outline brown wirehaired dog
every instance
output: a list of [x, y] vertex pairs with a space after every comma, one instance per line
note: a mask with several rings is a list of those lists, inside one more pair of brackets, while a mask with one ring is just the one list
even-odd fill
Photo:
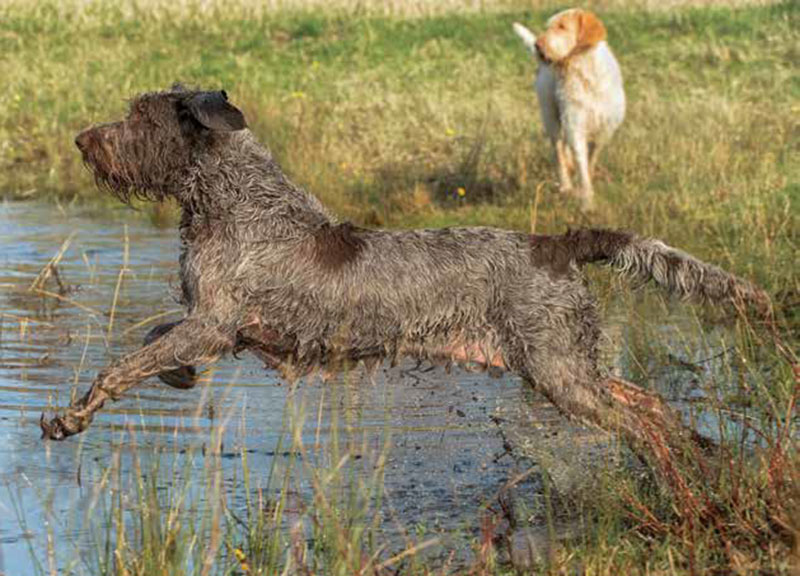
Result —
[[[626, 104], [620, 67], [606, 41], [606, 28], [595, 14], [581, 9], [570, 9], [556, 14], [548, 20], [546, 30], [538, 38], [518, 22], [513, 25], [514, 30], [539, 63], [535, 85], [545, 130], [554, 147], [560, 188], [563, 192], [573, 192], [582, 200], [584, 208], [592, 208], [594, 192], [592, 178], [599, 152], [609, 141], [624, 119]], [[573, 190], [571, 174], [576, 168], [579, 182], [578, 188]]]
[[90, 390], [58, 417], [40, 422], [45, 437], [58, 440], [83, 431], [108, 399], [116, 400], [144, 379], [157, 375], [173, 386], [190, 389], [195, 383], [194, 366], [211, 362], [223, 355], [248, 350], [288, 377], [299, 377], [321, 367], [329, 371], [361, 361], [373, 363], [405, 356], [437, 362], [458, 362], [513, 371], [549, 398], [564, 413], [621, 433], [634, 442], [641, 442], [643, 425], [658, 435], [691, 435], [663, 402], [633, 386], [604, 376], [597, 364], [598, 322], [594, 298], [588, 292], [581, 266], [605, 261], [626, 276], [651, 280], [673, 294], [716, 302], [766, 304], [766, 296], [751, 284], [655, 240], [613, 230], [578, 230], [554, 237], [483, 227], [416, 230], [365, 229], [336, 221], [311, 194], [291, 183], [265, 147], [247, 129], [243, 114], [228, 101], [226, 93], [175, 89], [141, 95], [133, 100], [127, 119], [90, 128], [77, 136], [76, 143], [100, 185], [127, 203], [133, 196], [157, 201], [171, 196], [182, 205], [180, 275], [186, 317], [179, 322], [158, 326], [148, 335], [145, 346], [116, 361], [98, 374]]

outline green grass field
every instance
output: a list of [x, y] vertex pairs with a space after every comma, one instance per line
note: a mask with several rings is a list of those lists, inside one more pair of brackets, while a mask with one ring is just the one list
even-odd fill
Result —
[[0, 75], [7, 80], [0, 98], [0, 192], [9, 197], [94, 198], [97, 194], [73, 144], [74, 134], [91, 123], [120, 118], [129, 97], [139, 91], [163, 89], [176, 80], [209, 88], [224, 87], [242, 108], [255, 132], [270, 145], [292, 177], [318, 195], [340, 215], [367, 224], [406, 226], [482, 223], [551, 232], [582, 224], [623, 226], [664, 238], [779, 291], [796, 291], [797, 202], [800, 197], [800, 164], [797, 160], [800, 123], [800, 10], [794, 2], [737, 9], [723, 7], [652, 11], [624, 9], [619, 1], [601, 13], [624, 72], [629, 102], [627, 121], [601, 160], [597, 213], [584, 218], [574, 202], [556, 195], [549, 146], [543, 137], [531, 83], [535, 67], [509, 28], [515, 19], [536, 27], [556, 8], [495, 10], [402, 18], [345, 11], [256, 11], [248, 1], [195, 13], [184, 8], [116, 8], [102, 2], [71, 10], [69, 5], [43, 2], [0, 7]]
[[[593, 3], [609, 30], [609, 40], [623, 68], [629, 105], [625, 123], [601, 158], [595, 213], [581, 214], [575, 201], [558, 195], [549, 144], [545, 141], [531, 84], [535, 66], [510, 29], [515, 20], [539, 30], [547, 16], [566, 4], [510, 1], [460, 11], [456, 0], [441, 9], [384, 9], [342, 1], [329, 10], [298, 0], [281, 10], [264, 10], [249, 2], [168, 5], [164, 3], [85, 3], [75, 2], [0, 3], [0, 76], [6, 81], [0, 96], [0, 195], [13, 199], [41, 198], [58, 202], [114, 202], [98, 194], [72, 143], [76, 132], [92, 123], [121, 118], [133, 93], [166, 88], [176, 81], [209, 88], [224, 88], [245, 113], [252, 130], [270, 146], [293, 179], [315, 193], [339, 215], [365, 225], [406, 227], [478, 224], [548, 232], [583, 225], [622, 227], [658, 237], [763, 285], [775, 299], [780, 348], [765, 329], [741, 323], [736, 352], [742, 362], [765, 362], [775, 366], [760, 395], [770, 449], [749, 459], [743, 468], [697, 490], [724, 503], [712, 527], [684, 514], [667, 494], [643, 488], [632, 478], [606, 480], [590, 498], [596, 531], [558, 557], [543, 573], [573, 574], [579, 565], [585, 574], [788, 574], [793, 561], [799, 570], [800, 498], [794, 404], [798, 391], [798, 220], [800, 197], [800, 3], [787, 1], [755, 6], [688, 6], [656, 11], [618, 1]], [[393, 574], [363, 546], [360, 530], [323, 498], [313, 512], [330, 528], [317, 536], [327, 543], [322, 564], [305, 573], [302, 559], [285, 565], [272, 549], [260, 565], [251, 558], [247, 574], [273, 574], [289, 565], [296, 574]], [[154, 538], [125, 543], [97, 572], [120, 574], [180, 573], [177, 558], [159, 552], [163, 526]], [[142, 487], [142, 526], [175, 513]], [[480, 555], [473, 574], [502, 573], [490, 556]], [[256, 547], [262, 525], [256, 520], [242, 537]], [[640, 500], [622, 499], [617, 488], [624, 483]], [[172, 536], [190, 540], [199, 534], [184, 526]], [[437, 569], [412, 564], [416, 574], [440, 574]], [[221, 535], [214, 550], [228, 558]], [[653, 514], [650, 524], [630, 520]], [[244, 573], [243, 567], [229, 563], [231, 573]], [[160, 220], [165, 211], [147, 212]]]

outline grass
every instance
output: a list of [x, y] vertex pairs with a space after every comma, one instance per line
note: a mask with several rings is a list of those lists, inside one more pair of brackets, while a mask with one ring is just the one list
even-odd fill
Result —
[[[95, 477], [85, 480], [91, 491], [90, 504], [74, 520], [91, 531], [91, 536], [79, 536], [77, 554], [54, 546], [57, 537], [49, 526], [48, 549], [43, 553], [31, 547], [30, 552], [37, 575], [50, 573], [137, 576], [198, 574], [338, 574], [375, 573], [402, 560], [401, 552], [380, 558], [370, 546], [376, 532], [378, 516], [373, 506], [381, 491], [386, 447], [366, 452], [349, 425], [337, 424], [323, 453], [302, 443], [305, 404], [289, 402], [284, 414], [284, 429], [274, 451], [271, 473], [264, 479], [250, 472], [248, 446], [236, 449], [237, 462], [230, 466], [231, 451], [225, 451], [222, 442], [226, 428], [247, 425], [226, 413], [210, 428], [204, 445], [180, 449], [178, 443], [164, 442], [165, 430], [137, 430], [132, 426], [120, 432], [108, 451], [108, 466], [91, 469]], [[367, 462], [372, 473], [356, 476], [355, 471], [368, 468], [354, 462], [355, 455]], [[46, 496], [42, 504], [51, 518], [58, 518]], [[422, 540], [406, 548], [412, 552], [432, 545]], [[22, 526], [26, 526], [19, 504], [17, 513]]]
[[132, 93], [163, 88], [178, 80], [202, 86], [224, 87], [244, 110], [254, 131], [273, 148], [292, 178], [315, 192], [341, 216], [372, 225], [409, 226], [483, 223], [548, 232], [584, 224], [630, 227], [665, 239], [782, 292], [796, 293], [797, 200], [800, 195], [798, 140], [800, 12], [794, 2], [735, 9], [715, 7], [653, 12], [612, 7], [601, 13], [623, 68], [630, 105], [626, 123], [603, 158], [597, 214], [582, 217], [572, 202], [556, 195], [549, 147], [543, 137], [530, 84], [534, 67], [509, 27], [515, 19], [539, 26], [551, 8], [455, 13], [409, 19], [338, 12], [258, 12], [246, 3], [191, 12], [159, 4], [153, 9], [92, 3], [79, 10], [45, 2], [0, 7], [0, 74], [8, 80], [0, 101], [0, 192], [11, 197], [95, 198], [97, 194], [72, 144], [75, 133], [90, 123], [120, 118]]
[[[102, 203], [71, 144], [76, 132], [90, 123], [121, 117], [128, 97], [139, 91], [161, 89], [176, 81], [226, 89], [245, 112], [252, 129], [269, 144], [293, 179], [312, 190], [339, 215], [367, 225], [399, 226], [492, 225], [550, 233], [581, 225], [624, 227], [658, 237], [760, 283], [774, 296], [779, 317], [777, 337], [739, 320], [730, 348], [731, 375], [709, 391], [717, 411], [750, 410], [761, 441], [745, 450], [734, 433], [724, 440], [731, 461], [714, 477], [692, 476], [692, 487], [713, 505], [711, 518], [688, 515], [678, 501], [630, 471], [610, 470], [581, 502], [590, 526], [580, 541], [558, 551], [542, 571], [552, 573], [619, 574], [788, 573], [790, 562], [797, 564], [800, 521], [794, 403], [797, 395], [798, 203], [800, 199], [800, 5], [790, 1], [742, 7], [710, 6], [648, 11], [645, 3], [595, 2], [625, 75], [629, 106], [625, 124], [602, 157], [597, 211], [588, 217], [555, 191], [554, 172], [530, 85], [534, 67], [509, 28], [515, 19], [538, 27], [560, 3], [507, 2], [426, 4], [341, 4], [327, 11], [298, 0], [288, 9], [262, 10], [244, 0], [229, 5], [178, 3], [0, 3], [0, 74], [7, 82], [0, 96], [0, 195]], [[250, 501], [244, 522], [233, 520], [212, 469], [205, 478], [209, 499], [220, 503], [215, 518], [176, 494], [156, 494], [148, 483], [136, 484], [141, 504], [133, 510], [108, 499], [108, 528], [95, 572], [109, 574], [202, 573], [209, 557], [218, 573], [244, 573], [234, 549], [242, 548], [249, 573], [390, 574], [398, 565], [383, 566], [377, 536], [365, 537], [374, 521], [367, 500], [330, 496], [380, 490], [380, 476], [369, 487], [332, 473], [300, 469], [314, 490], [302, 513], [306, 538], [293, 533], [281, 519], [279, 502]], [[643, 300], [622, 296], [632, 330], [625, 342], [638, 362], [630, 369], [642, 383], [654, 376], [648, 358], [666, 359], [661, 328], [648, 315], [660, 302], [647, 294]], [[488, 524], [476, 546], [474, 574], [498, 573]], [[688, 348], [704, 347], [705, 313], [678, 336]], [[600, 272], [591, 279], [608, 307], [619, 290]], [[410, 573], [435, 574], [441, 569], [412, 561], [401, 564]], [[271, 482], [288, 482], [298, 470], [277, 471]], [[164, 472], [158, 453], [141, 465]], [[292, 442], [294, 425], [287, 421], [287, 442]], [[141, 514], [134, 523], [120, 519], [129, 514]]]
[[[792, 420], [773, 422], [774, 429], [749, 428], [764, 433], [764, 441], [744, 451], [737, 448], [741, 438], [725, 436], [724, 449], [731, 460], [719, 478], [707, 478], [704, 494], [720, 506], [717, 518], [740, 523], [721, 526], [686, 523], [669, 496], [634, 468], [606, 465], [594, 466], [590, 489], [572, 495], [572, 503], [554, 501], [545, 483], [544, 500], [551, 517], [554, 506], [578, 519], [582, 532], [543, 551], [540, 562], [524, 570], [500, 561], [505, 545], [499, 523], [510, 520], [501, 505], [490, 502], [477, 536], [468, 535], [459, 542], [473, 549], [472, 560], [453, 563], [447, 560], [450, 550], [421, 526], [403, 526], [404, 538], [387, 542], [383, 529], [387, 521], [382, 515], [383, 478], [393, 439], [385, 431], [380, 446], [367, 442], [357, 417], [334, 402], [308, 406], [301, 388], [294, 388], [284, 411], [281, 439], [275, 447], [271, 470], [265, 477], [251, 471], [253, 455], [244, 443], [226, 451], [222, 444], [226, 429], [239, 426], [241, 439], [250, 423], [229, 413], [220, 415], [202, 446], [186, 449], [186, 443], [170, 442], [170, 429], [137, 430], [133, 425], [119, 432], [100, 461], [109, 463], [90, 468], [94, 477], [83, 480], [91, 494], [77, 524], [93, 534], [74, 543], [76, 550], [56, 545], [52, 525], [58, 525], [57, 505], [44, 493], [42, 505], [51, 519], [47, 550], [30, 549], [36, 574], [133, 576], [172, 575], [327, 575], [508, 576], [524, 573], [547, 574], [793, 574], [787, 536], [782, 526], [764, 523], [787, 522], [788, 529], [797, 529], [790, 515], [798, 504], [796, 488], [779, 484], [797, 478], [790, 449], [775, 450], [774, 441], [780, 437], [791, 444]], [[331, 434], [322, 445], [304, 439], [303, 431], [325, 409]], [[775, 463], [776, 454], [782, 454], [789, 462]], [[22, 512], [17, 513], [22, 527], [28, 530]], [[773, 488], [786, 500], [777, 504]]]

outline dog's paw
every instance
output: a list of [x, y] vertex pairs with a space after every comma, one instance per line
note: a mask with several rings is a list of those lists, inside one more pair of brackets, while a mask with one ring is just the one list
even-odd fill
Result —
[[613, 182], [612, 174], [609, 170], [602, 166], [598, 165], [594, 167], [592, 174], [592, 179], [595, 181], [601, 181], [607, 183]]
[[580, 201], [580, 209], [582, 213], [587, 214], [594, 212], [595, 208], [595, 204], [593, 195], [582, 195], [578, 197]]
[[558, 193], [562, 195], [573, 195], [575, 194], [575, 190], [571, 184], [565, 184], [563, 183], [559, 185], [558, 189]]
[[48, 422], [43, 412], [40, 418], [40, 427], [42, 431], [42, 439], [61, 441], [73, 435], [80, 433], [86, 428], [87, 424], [82, 421], [72, 418], [67, 415], [63, 416], [57, 416]]
[[196, 386], [198, 379], [197, 370], [192, 366], [184, 366], [174, 370], [163, 372], [158, 375], [159, 379], [166, 384], [174, 388], [183, 390], [190, 389]]

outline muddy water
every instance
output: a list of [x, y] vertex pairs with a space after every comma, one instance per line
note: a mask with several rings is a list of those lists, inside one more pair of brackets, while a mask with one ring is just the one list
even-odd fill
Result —
[[[164, 482], [191, 483], [193, 471], [204, 469], [206, 449], [221, 429], [222, 474], [231, 505], [243, 502], [240, 453], [246, 448], [252, 484], [263, 486], [274, 464], [287, 459], [285, 414], [303, 412], [302, 441], [312, 454], [331, 454], [337, 443], [348, 444], [351, 456], [374, 462], [389, 445], [381, 503], [386, 533], [395, 535], [402, 548], [406, 532], [463, 536], [462, 542], [443, 545], [465, 549], [487, 505], [496, 508], [497, 495], [508, 481], [527, 474], [516, 489], [534, 510], [541, 492], [539, 472], [525, 474], [531, 467], [545, 463], [552, 476], [569, 490], [573, 482], [587, 478], [582, 466], [587, 454], [602, 450], [606, 443], [593, 432], [570, 426], [543, 400], [514, 378], [401, 366], [379, 371], [373, 383], [352, 375], [323, 384], [319, 381], [305, 382], [293, 391], [250, 357], [219, 362], [196, 390], [178, 392], [152, 380], [98, 415], [89, 432], [58, 445], [41, 442], [38, 424], [40, 413], [66, 404], [77, 381], [81, 392], [109, 360], [135, 348], [152, 325], [181, 315], [173, 297], [178, 247], [175, 229], [159, 229], [121, 209], [101, 214], [25, 203], [0, 205], [0, 575], [32, 574], [37, 560], [46, 568], [72, 566], [80, 572], [91, 572], [84, 558], [102, 525], [98, 491], [107, 489], [103, 475], [115, 462], [122, 466], [121, 476], [135, 477], [134, 458], [167, 447], [171, 454], [193, 454], [192, 464]], [[26, 290], [63, 247], [58, 266], [60, 284], [50, 277], [36, 294]], [[614, 357], [624, 372], [627, 361], [624, 350]], [[615, 338], [625, 335], [623, 327], [609, 327]]]

